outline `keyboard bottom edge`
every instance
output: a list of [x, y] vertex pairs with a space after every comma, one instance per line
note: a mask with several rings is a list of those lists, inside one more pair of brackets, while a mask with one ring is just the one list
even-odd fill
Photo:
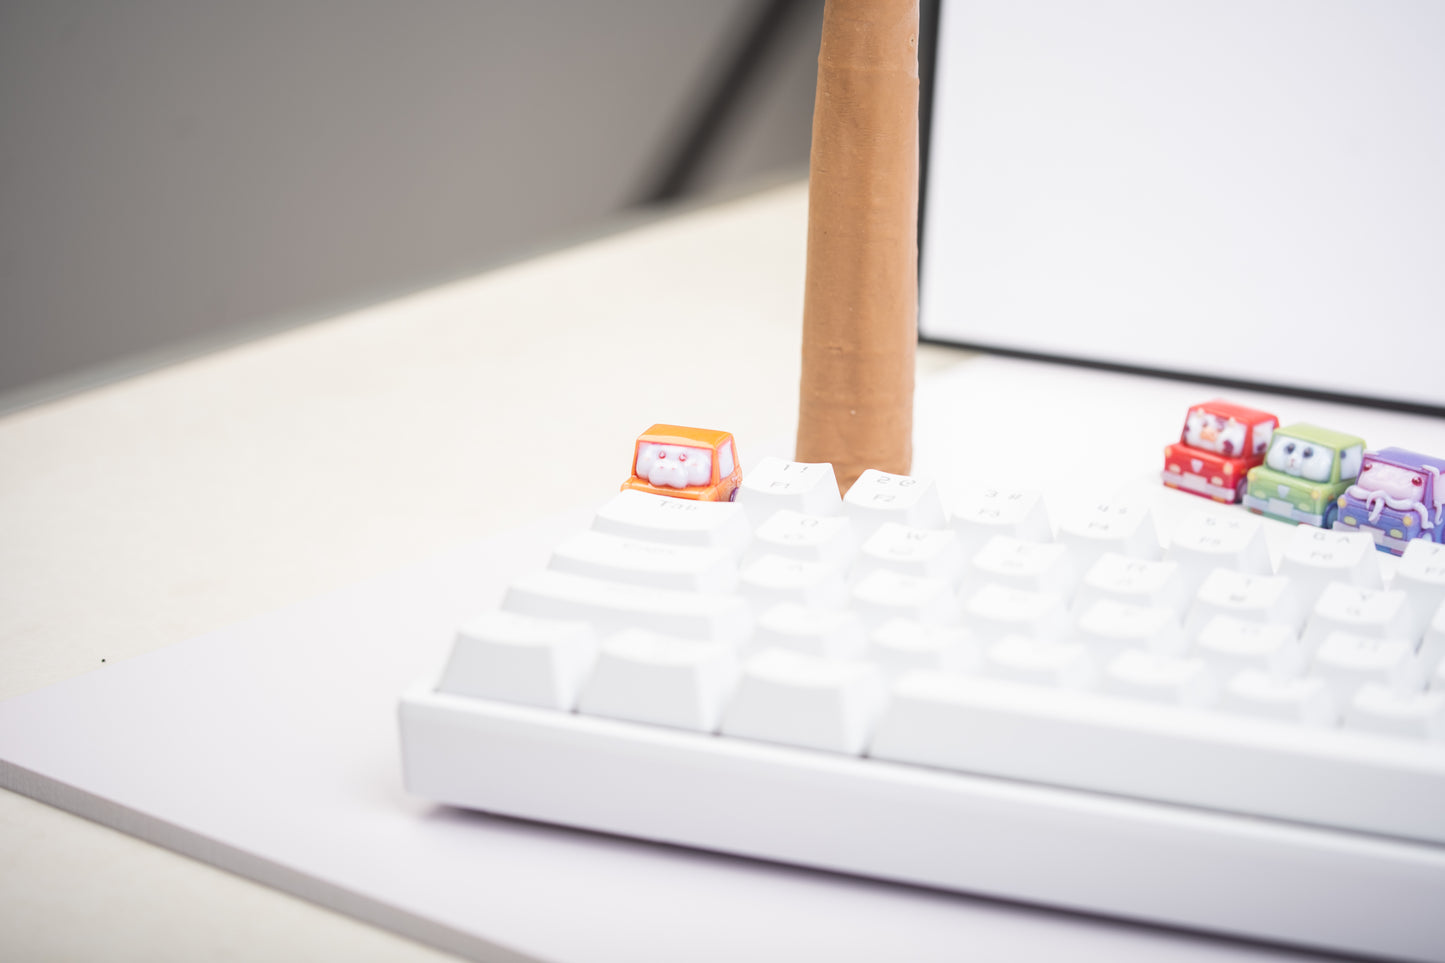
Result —
[[399, 708], [405, 785], [411, 793], [438, 802], [533, 820], [879, 879], [1342, 953], [1412, 960], [1439, 960], [1445, 943], [1445, 915], [1439, 914], [1439, 894], [1445, 891], [1444, 847], [816, 752], [451, 696], [421, 685], [406, 693]]

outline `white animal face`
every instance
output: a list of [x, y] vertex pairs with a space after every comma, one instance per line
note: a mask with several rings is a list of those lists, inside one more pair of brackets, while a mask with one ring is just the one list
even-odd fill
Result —
[[1277, 434], [1266, 458], [1266, 464], [1271, 468], [1289, 475], [1317, 482], [1328, 481], [1332, 470], [1335, 452], [1331, 448], [1284, 435]]
[[1190, 446], [1230, 456], [1242, 453], [1247, 427], [1242, 423], [1209, 413], [1201, 409], [1191, 409], [1186, 416], [1184, 442]]
[[711, 480], [712, 459], [710, 450], [694, 447], [643, 442], [639, 445], [635, 471], [638, 476], [646, 479], [653, 485], [659, 487], [685, 488], [691, 486], [708, 484]]

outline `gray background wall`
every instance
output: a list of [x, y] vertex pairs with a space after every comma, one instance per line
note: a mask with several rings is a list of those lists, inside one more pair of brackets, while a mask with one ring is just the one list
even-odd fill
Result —
[[[766, 5], [756, 0], [512, 0], [508, 2], [325, 0], [218, 2], [207, 0], [0, 0], [0, 400], [34, 400], [195, 351], [484, 269], [487, 265], [602, 229], [648, 194]], [[719, 136], [687, 185], [693, 195], [740, 190], [753, 182], [806, 170], [821, 1], [797, 0], [774, 25], [772, 41], [735, 97]]]

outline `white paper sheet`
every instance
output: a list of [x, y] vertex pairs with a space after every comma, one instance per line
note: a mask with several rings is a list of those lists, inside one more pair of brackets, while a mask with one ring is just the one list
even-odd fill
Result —
[[[547, 827], [442, 808], [406, 796], [401, 787], [394, 707], [401, 691], [444, 659], [455, 624], [496, 602], [507, 578], [521, 568], [540, 566], [559, 537], [586, 524], [586, 510], [486, 541], [460, 552], [0, 704], [0, 784], [195, 857], [444, 948], [477, 957], [508, 958], [509, 950], [550, 960], [910, 959], [1121, 960], [1299, 959], [1271, 949]], [[1185, 406], [1210, 395], [1197, 387], [986, 358], [922, 385], [919, 398], [919, 470], [943, 470], [982, 478], [1043, 477], [1052, 490], [1074, 473], [1092, 490], [1157, 472], [1161, 446], [1177, 437]], [[1270, 402], [1286, 421], [1307, 417], [1389, 443], [1445, 446], [1445, 423], [1285, 400]]]

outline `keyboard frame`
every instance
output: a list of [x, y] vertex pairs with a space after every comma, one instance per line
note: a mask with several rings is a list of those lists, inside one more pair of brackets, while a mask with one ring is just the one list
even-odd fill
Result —
[[1445, 949], [1445, 847], [1011, 780], [977, 776], [438, 693], [434, 676], [404, 693], [399, 712], [405, 788], [440, 803], [536, 821], [902, 883], [1331, 951], [1413, 960], [1440, 960]]

